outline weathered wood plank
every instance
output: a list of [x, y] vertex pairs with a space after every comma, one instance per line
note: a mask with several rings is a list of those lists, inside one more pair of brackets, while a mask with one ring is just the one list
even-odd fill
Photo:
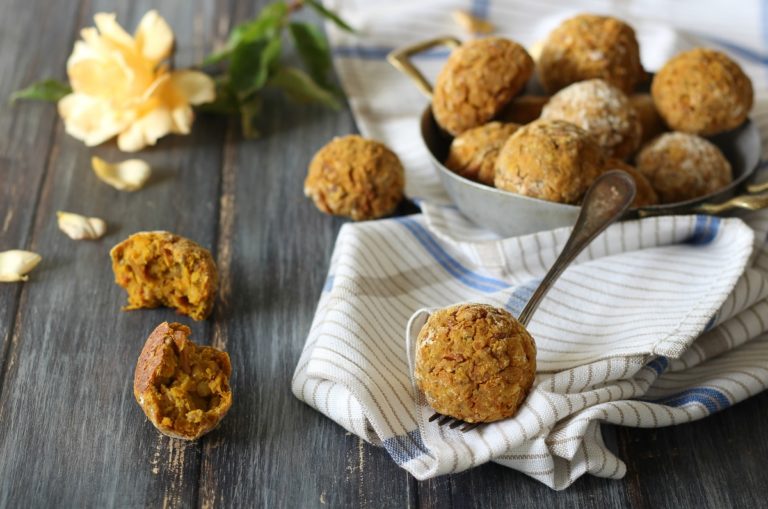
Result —
[[[78, 3], [50, 5], [43, 1], [13, 0], [0, 4], [0, 47], [6, 48], [0, 54], [0, 251], [27, 248], [35, 212], [35, 206], [51, 149], [51, 143], [56, 123], [56, 111], [50, 105], [26, 103], [12, 105], [7, 101], [11, 93], [30, 84], [41, 76], [61, 76], [77, 22]], [[16, 318], [17, 303], [23, 287], [22, 283], [0, 284], [0, 388], [2, 388], [2, 376]], [[40, 32], [47, 33], [47, 38], [40, 38]]]
[[620, 456], [628, 463], [628, 474], [625, 480], [632, 493], [632, 499], [647, 507], [707, 507], [711, 508], [734, 507], [765, 507], [768, 490], [768, 477], [765, 472], [765, 459], [768, 455], [768, 442], [765, 431], [768, 427], [768, 393], [763, 393], [700, 421], [673, 427], [658, 429], [621, 429], [619, 433], [621, 448]]
[[[197, 503], [200, 446], [163, 437], [149, 424], [133, 398], [131, 386], [134, 365], [146, 335], [161, 321], [178, 319], [171, 310], [119, 312], [126, 296], [112, 281], [108, 250], [112, 245], [137, 230], [167, 229], [192, 238], [206, 246], [215, 247], [221, 151], [226, 121], [212, 119], [197, 125], [190, 136], [165, 138], [156, 148], [140, 153], [157, 171], [148, 187], [138, 193], [120, 193], [97, 181], [90, 168], [90, 155], [97, 154], [111, 161], [128, 158], [110, 144], [90, 150], [57, 129], [29, 246], [47, 260], [32, 284], [25, 286], [0, 401], [0, 497], [42, 508], [62, 503], [77, 506], [189, 506]], [[212, 45], [216, 19], [218, 3], [178, 1], [162, 3], [160, 10], [174, 27], [180, 47], [175, 61], [183, 66], [197, 62]], [[55, 211], [64, 210], [103, 217], [111, 227], [105, 239], [92, 242], [74, 242], [56, 230]], [[75, 21], [79, 26], [90, 25], [93, 11], [117, 11], [119, 21], [131, 30], [146, 10], [156, 6], [150, 1], [129, 3], [95, 2]], [[194, 337], [204, 340], [211, 336], [211, 323], [191, 324]], [[71, 34], [57, 45], [66, 49], [57, 57], [43, 57], [63, 64], [74, 40]], [[59, 14], [59, 18], [77, 18], [67, 10]]]
[[[415, 498], [415, 482], [394, 464], [385, 451], [365, 444], [293, 397], [290, 382], [322, 288], [334, 242], [342, 221], [320, 214], [303, 195], [303, 181], [310, 156], [333, 136], [355, 131], [349, 111], [334, 112], [318, 107], [295, 106], [278, 98], [269, 101], [264, 112], [263, 139], [228, 144], [225, 150], [224, 187], [219, 238], [219, 264], [227, 251], [232, 253], [226, 281], [222, 281], [223, 294], [229, 296], [216, 312], [217, 344], [225, 344], [234, 362], [235, 405], [218, 433], [205, 440], [200, 489], [202, 506], [359, 507], [405, 507]], [[253, 15], [255, 7], [240, 4], [232, 20], [233, 24]], [[227, 217], [228, 211], [234, 209], [234, 218]]]

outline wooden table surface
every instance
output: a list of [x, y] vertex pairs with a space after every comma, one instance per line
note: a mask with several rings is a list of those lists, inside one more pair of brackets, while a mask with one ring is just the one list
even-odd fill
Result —
[[[768, 474], [764, 473], [768, 449], [768, 394], [763, 394], [700, 422], [666, 429], [603, 428], [607, 442], [629, 466], [626, 478], [618, 482], [586, 476], [565, 492], [556, 492], [518, 473], [495, 465], [419, 483], [391, 460], [384, 450], [366, 444], [292, 396], [290, 382], [323, 284], [336, 235], [343, 221], [320, 214], [301, 194], [305, 168], [313, 152], [333, 136], [356, 131], [349, 109], [336, 112], [316, 107], [294, 107], [278, 99], [269, 101], [263, 117], [263, 139], [242, 140], [237, 123], [218, 117], [199, 117], [190, 136], [170, 136], [140, 155], [156, 169], [149, 186], [136, 193], [121, 193], [97, 181], [89, 167], [92, 154], [114, 161], [125, 157], [111, 144], [91, 149], [66, 134], [53, 106], [39, 103], [7, 104], [8, 93], [44, 76], [64, 77], [65, 63], [80, 28], [91, 24], [94, 12], [113, 11], [131, 31], [146, 10], [157, 7], [177, 33], [177, 67], [193, 65], [225, 37], [232, 24], [252, 16], [264, 2], [185, 0], [155, 2], [3, 0], [0, 13], [0, 250], [23, 248], [40, 253], [44, 260], [27, 283], [0, 285], [0, 507], [216, 507], [524, 507], [528, 506], [751, 507], [768, 505]], [[108, 248], [135, 231], [165, 229], [187, 236], [212, 249], [221, 270], [220, 298], [210, 320], [191, 324], [194, 339], [228, 349], [233, 362], [235, 403], [220, 428], [193, 444], [163, 437], [148, 423], [131, 394], [134, 363], [148, 333], [160, 322], [177, 318], [167, 309], [120, 312], [126, 294], [113, 283]], [[103, 217], [110, 225], [108, 236], [98, 241], [72, 241], [56, 229], [57, 209]]]

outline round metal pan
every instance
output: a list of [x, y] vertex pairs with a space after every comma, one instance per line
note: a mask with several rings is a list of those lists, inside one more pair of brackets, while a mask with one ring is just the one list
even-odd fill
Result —
[[[443, 165], [453, 138], [438, 127], [429, 105], [421, 116], [421, 135], [443, 185], [459, 210], [475, 222], [503, 236], [514, 236], [574, 224], [580, 207], [528, 197], [501, 190], [472, 181], [451, 171]], [[719, 147], [732, 166], [733, 180], [730, 185], [712, 194], [683, 202], [657, 205], [628, 211], [624, 218], [629, 219], [650, 216], [697, 213], [723, 215], [736, 213], [741, 210], [756, 210], [768, 206], [768, 183], [753, 184], [761, 153], [761, 142], [757, 127], [749, 120], [736, 129], [708, 138]], [[444, 37], [426, 41], [394, 51], [388, 58], [389, 62], [414, 80], [419, 89], [431, 99], [432, 87], [426, 79], [410, 61], [411, 56], [438, 45], [459, 46], [459, 41], [453, 38]]]

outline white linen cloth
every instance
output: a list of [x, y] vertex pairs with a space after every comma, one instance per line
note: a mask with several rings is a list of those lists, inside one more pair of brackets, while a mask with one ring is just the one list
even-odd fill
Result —
[[[492, 21], [501, 33], [528, 45], [544, 36], [555, 23], [577, 11], [562, 12], [556, 2], [359, 1], [326, 2], [362, 31], [360, 39], [329, 29], [339, 74], [362, 134], [383, 140], [398, 153], [407, 170], [407, 193], [421, 204], [423, 214], [343, 226], [339, 235], [323, 293], [293, 380], [294, 394], [364, 440], [385, 447], [394, 460], [420, 480], [458, 471], [490, 461], [515, 468], [555, 489], [564, 489], [585, 473], [616, 479], [625, 475], [625, 465], [602, 441], [600, 422], [641, 427], [659, 427], [700, 419], [768, 388], [768, 214], [754, 213], [745, 219], [686, 216], [652, 218], [615, 224], [593, 242], [557, 282], [528, 326], [538, 346], [536, 386], [516, 416], [463, 434], [426, 421], [432, 413], [411, 378], [413, 341], [431, 308], [472, 300], [507, 308], [516, 316], [563, 246], [570, 230], [566, 228], [502, 240], [465, 219], [447, 200], [418, 135], [418, 116], [426, 104], [409, 81], [383, 61], [387, 52], [395, 46], [446, 33], [460, 34], [450, 19], [450, 11], [461, 7]], [[752, 117], [766, 132], [768, 119], [759, 94], [767, 74], [761, 11], [757, 3], [719, 15], [720, 4], [643, 2], [584, 2], [578, 11], [612, 12], [636, 26], [646, 67], [654, 70], [679, 49], [693, 44], [690, 34], [662, 27], [658, 22], [711, 35], [704, 43], [726, 45], [755, 82], [759, 100]], [[434, 75], [448, 53], [435, 50], [416, 61]]]

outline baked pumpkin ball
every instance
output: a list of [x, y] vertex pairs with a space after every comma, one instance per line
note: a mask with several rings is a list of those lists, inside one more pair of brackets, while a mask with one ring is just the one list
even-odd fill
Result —
[[637, 170], [647, 177], [652, 186], [656, 191], [662, 203], [672, 203], [684, 201], [707, 195], [726, 187], [732, 180], [731, 165], [716, 145], [705, 139], [695, 135], [677, 132], [672, 132], [661, 135], [641, 150], [637, 158]]
[[659, 114], [651, 95], [647, 93], [639, 93], [629, 96], [629, 101], [635, 110], [638, 119], [642, 127], [641, 131], [642, 133], [640, 145], [642, 146], [667, 130], [663, 120]]
[[128, 292], [128, 304], [123, 309], [128, 310], [165, 306], [170, 307], [196, 320], [203, 320], [209, 316], [213, 308], [218, 282], [217, 268], [210, 252], [191, 240], [166, 231], [138, 232], [112, 248], [110, 254], [116, 283]]
[[753, 102], [753, 88], [750, 80], [739, 65], [722, 52], [704, 48], [696, 48], [679, 54], [666, 63], [653, 79], [652, 93], [657, 109], [669, 127], [675, 130], [696, 134], [710, 135], [735, 128], [745, 121]]
[[562, 120], [577, 125], [589, 133], [605, 151], [607, 155], [621, 159], [628, 157], [639, 147], [642, 133], [642, 128], [635, 109], [622, 91], [601, 79], [593, 79], [572, 84], [564, 88], [551, 97], [542, 112], [541, 119]]
[[435, 81], [432, 105], [432, 110], [436, 121], [447, 132], [455, 136], [467, 130], [487, 123], [523, 88], [533, 71], [533, 61], [522, 45], [500, 37], [489, 37], [466, 42], [453, 51]]
[[175, 438], [194, 440], [215, 428], [232, 405], [232, 394], [229, 383], [231, 365], [228, 353], [209, 346], [198, 346], [189, 339], [191, 330], [182, 324], [163, 322], [151, 333], [143, 348], [136, 366], [133, 387], [136, 400], [152, 424], [163, 434]]
[[536, 64], [541, 82], [549, 92], [553, 93], [573, 83], [590, 79], [603, 79], [628, 94], [634, 90], [635, 86], [647, 77], [641, 63], [639, 47], [634, 29], [617, 18], [587, 14], [581, 14], [565, 21], [552, 31], [541, 46], [541, 52]]
[[520, 126], [512, 123], [491, 122], [482, 126], [470, 129], [453, 139], [445, 162], [445, 166], [460, 175], [493, 187], [494, 181], [496, 159], [501, 148], [507, 140]]
[[617, 159], [609, 159], [606, 166], [606, 170], [622, 170], [626, 172], [632, 177], [635, 182], [636, 190], [635, 198], [632, 204], [632, 208], [637, 208], [655, 205], [659, 203], [658, 195], [651, 185], [648, 179], [634, 167], [624, 161]]
[[403, 198], [405, 181], [403, 166], [396, 154], [382, 143], [355, 135], [349, 135], [342, 137], [337, 137], [318, 151], [310, 163], [304, 186], [305, 195], [312, 198], [317, 208], [326, 213], [349, 217], [354, 220], [374, 219], [391, 214]]
[[468, 422], [493, 422], [513, 416], [524, 401], [534, 382], [536, 367], [536, 349], [534, 340], [523, 326], [506, 310], [482, 304], [460, 304], [433, 312], [418, 335], [415, 357], [415, 379], [430, 405], [438, 412]]
[[603, 151], [587, 132], [575, 125], [565, 121], [540, 119], [521, 128], [510, 137], [502, 148], [497, 158], [495, 172], [495, 186], [500, 189], [536, 198], [570, 204], [578, 203], [594, 180], [603, 172], [606, 164], [606, 157]]

